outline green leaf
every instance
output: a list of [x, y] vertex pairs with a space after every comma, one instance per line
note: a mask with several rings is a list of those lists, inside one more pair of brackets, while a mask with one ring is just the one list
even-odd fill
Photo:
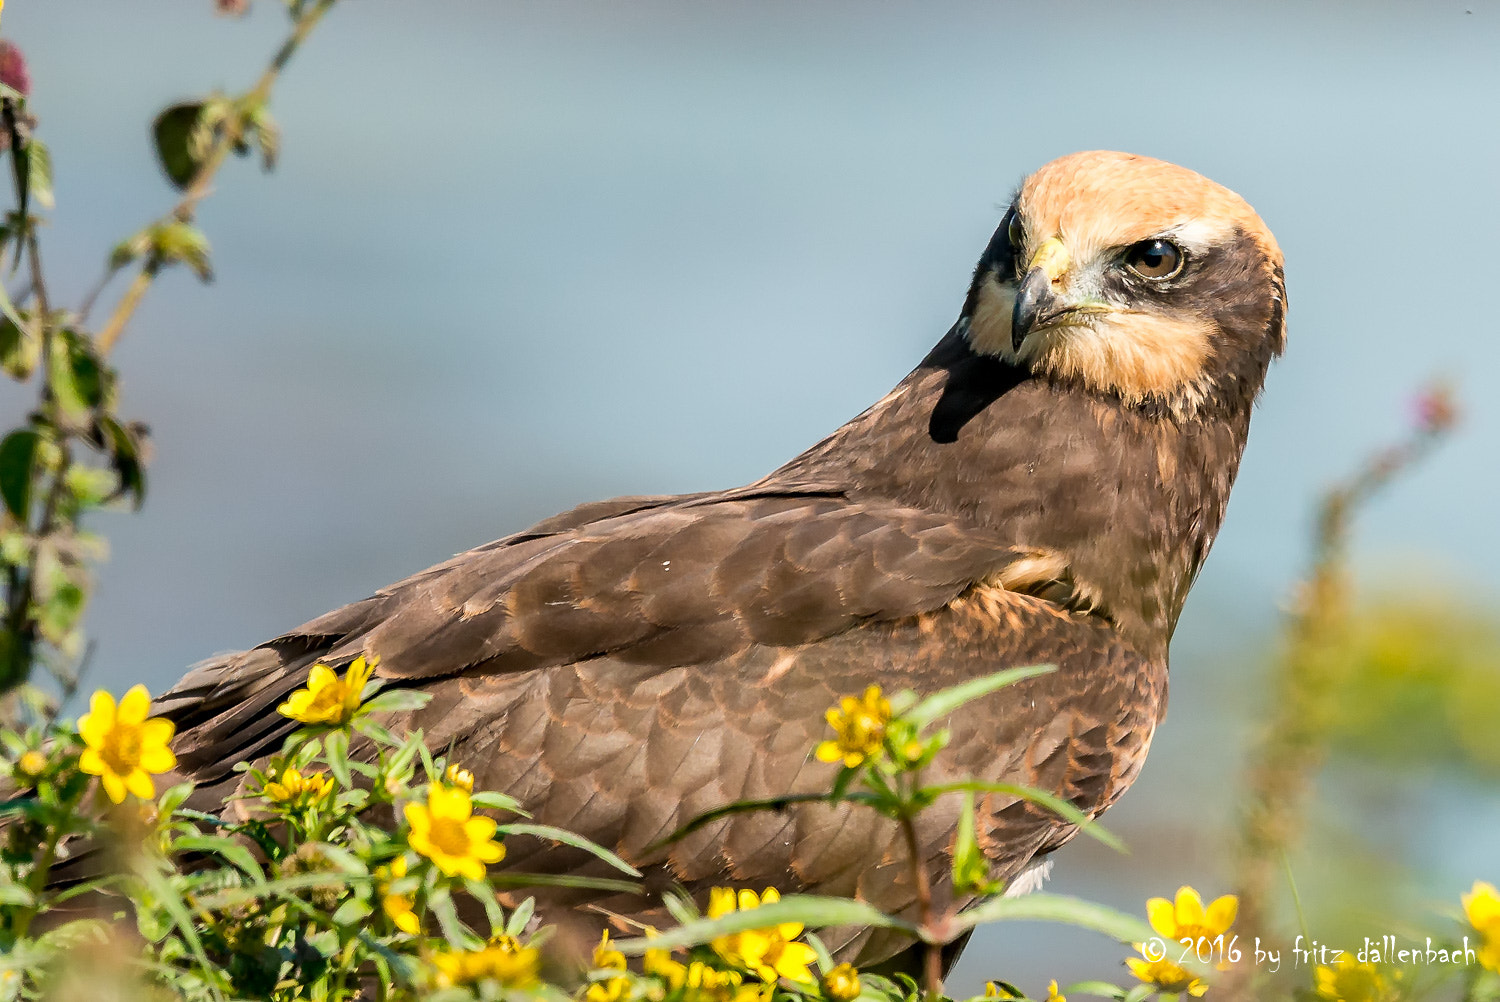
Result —
[[348, 788], [353, 785], [349, 769], [348, 754], [349, 733], [341, 729], [330, 730], [324, 739], [325, 749], [325, 758], [331, 771], [342, 787]]
[[648, 949], [668, 949], [702, 944], [720, 936], [787, 923], [800, 923], [811, 928], [846, 925], [899, 929], [916, 938], [919, 930], [912, 923], [887, 915], [870, 905], [849, 899], [808, 895], [788, 895], [777, 902], [748, 910], [734, 912], [716, 919], [702, 919], [688, 923], [654, 937], [623, 940], [616, 945], [625, 955], [641, 955]]
[[995, 691], [1023, 680], [1056, 671], [1055, 665], [1035, 665], [1005, 670], [945, 689], [923, 699], [902, 716], [919, 727], [924, 727], [949, 714], [965, 704]]
[[174, 851], [181, 852], [195, 852], [218, 855], [256, 881], [261, 883], [264, 879], [264, 874], [261, 867], [246, 847], [234, 839], [226, 836], [190, 836], [177, 837], [172, 844]]
[[545, 887], [557, 887], [596, 890], [638, 895], [643, 895], [647, 891], [640, 885], [630, 881], [563, 874], [542, 874], [507, 870], [489, 875], [490, 882], [497, 887], [517, 887], [522, 888]]
[[483, 905], [492, 935], [505, 932], [505, 916], [492, 887], [482, 880], [464, 879], [463, 884], [469, 895]]
[[992, 792], [1006, 794], [1045, 807], [1076, 826], [1085, 834], [1123, 854], [1128, 854], [1128, 848], [1114, 835], [1097, 822], [1091, 819], [1074, 805], [1052, 793], [1032, 787], [1018, 784], [976, 781], [965, 781], [920, 788], [919, 793], [935, 797], [952, 792]]
[[529, 817], [530, 815], [522, 809], [519, 802], [508, 795], [494, 791], [477, 791], [472, 794], [471, 801], [473, 805], [490, 809], [501, 810]]
[[530, 835], [585, 850], [620, 871], [637, 878], [642, 876], [642, 872], [613, 853], [582, 836], [566, 830], [547, 825], [522, 822], [501, 824], [496, 831], [503, 836], [522, 834]]
[[159, 113], [153, 124], [154, 145], [159, 163], [170, 182], [180, 190], [185, 189], [195, 177], [202, 165], [202, 152], [196, 134], [205, 103], [200, 100], [171, 105]]
[[965, 795], [956, 835], [952, 859], [953, 884], [958, 894], [965, 895], [971, 894], [988, 895], [998, 890], [998, 885], [992, 878], [988, 861], [978, 846], [975, 831], [975, 804], [973, 791], [967, 791]]
[[1062, 992], [1066, 996], [1075, 994], [1088, 995], [1119, 1000], [1123, 1000], [1127, 995], [1127, 991], [1119, 986], [1104, 981], [1084, 981], [1069, 986]]
[[369, 713], [389, 713], [413, 711], [424, 707], [432, 698], [432, 694], [412, 689], [396, 688], [383, 691], [364, 704], [362, 708]]
[[351, 898], [338, 907], [332, 915], [332, 920], [335, 925], [342, 927], [351, 927], [361, 922], [372, 913], [372, 908], [368, 902], [360, 898]]
[[90, 416], [111, 399], [114, 383], [114, 374], [100, 359], [90, 339], [74, 330], [64, 329], [52, 340], [51, 361], [51, 386], [58, 404], [69, 417], [80, 421]]
[[154, 227], [151, 231], [152, 254], [163, 263], [184, 263], [204, 282], [212, 281], [213, 275], [209, 254], [210, 246], [205, 235], [193, 225], [179, 220]]
[[0, 316], [0, 367], [17, 381], [24, 381], [31, 375], [40, 359], [41, 351], [41, 340], [30, 327], [18, 324], [8, 316]]
[[20, 430], [9, 433], [0, 444], [0, 494], [6, 506], [15, 518], [24, 524], [28, 521], [30, 509], [36, 454], [40, 439], [39, 433], [31, 430]]
[[109, 942], [111, 925], [103, 920], [91, 918], [83, 918], [70, 921], [49, 930], [37, 939], [36, 947], [48, 952], [71, 950], [88, 945], [100, 945]]
[[35, 894], [25, 885], [7, 882], [0, 884], [0, 906], [6, 906], [30, 908], [36, 904]]
[[140, 424], [123, 425], [112, 417], [100, 416], [95, 423], [94, 435], [96, 443], [109, 454], [111, 463], [120, 481], [116, 496], [132, 495], [134, 507], [138, 510], [143, 503], [146, 490], [145, 463], [145, 428]]
[[49, 210], [54, 209], [52, 160], [49, 149], [42, 140], [33, 137], [27, 142], [29, 166], [28, 175], [30, 192], [37, 202]]
[[525, 930], [535, 911], [535, 897], [527, 897], [512, 911], [504, 931], [514, 937], [519, 937]]
[[450, 945], [471, 948], [479, 945], [477, 939], [464, 923], [459, 919], [452, 897], [446, 887], [439, 887], [428, 896], [428, 908], [436, 918], [445, 938]]
[[1152, 931], [1143, 919], [1091, 902], [1074, 897], [1040, 892], [1022, 896], [992, 898], [960, 913], [954, 920], [954, 933], [992, 922], [1021, 920], [1057, 922], [1098, 932], [1125, 944], [1146, 941], [1152, 937]]

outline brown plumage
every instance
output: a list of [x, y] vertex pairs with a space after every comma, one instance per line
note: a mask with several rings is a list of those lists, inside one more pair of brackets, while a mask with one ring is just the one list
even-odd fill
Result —
[[[514, 793], [541, 821], [577, 830], [646, 868], [661, 886], [676, 880], [698, 894], [719, 883], [857, 895], [889, 910], [913, 909], [914, 897], [891, 824], [867, 812], [809, 806], [721, 821], [666, 851], [646, 847], [696, 814], [736, 799], [826, 789], [834, 768], [811, 758], [829, 704], [870, 684], [927, 692], [1008, 667], [1052, 662], [1059, 670], [986, 697], [953, 715], [951, 744], [933, 774], [1030, 784], [1059, 793], [1093, 816], [1115, 802], [1137, 775], [1166, 704], [1167, 646], [1187, 593], [1219, 528], [1267, 364], [1283, 345], [1282, 263], [1273, 237], [1239, 197], [1183, 168], [1120, 153], [1082, 153], [1050, 163], [1027, 180], [979, 264], [960, 321], [890, 395], [785, 466], [749, 487], [692, 496], [626, 498], [584, 506], [443, 563], [253, 649], [198, 666], [158, 703], [178, 724], [181, 771], [201, 783], [200, 805], [236, 792], [235, 761], [269, 754], [293, 725], [274, 709], [319, 660], [339, 667], [361, 654], [377, 657], [384, 684], [424, 689], [433, 701], [391, 723], [417, 728], [474, 772], [480, 785]], [[1001, 877], [1015, 879], [1077, 833], [1054, 814], [993, 794], [980, 804], [979, 838]], [[942, 894], [958, 804], [943, 801], [924, 820], [920, 837]], [[523, 871], [587, 871], [586, 856], [517, 838], [504, 865]], [[902, 944], [851, 933], [835, 943], [844, 957], [866, 963], [892, 955]], [[620, 897], [592, 903], [623, 915], [640, 914], [641, 902]]]

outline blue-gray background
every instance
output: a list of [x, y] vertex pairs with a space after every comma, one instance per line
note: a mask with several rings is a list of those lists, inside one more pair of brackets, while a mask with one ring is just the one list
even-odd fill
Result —
[[[152, 423], [158, 455], [144, 512], [97, 519], [114, 546], [91, 617], [99, 684], [167, 686], [195, 659], [257, 642], [444, 557], [585, 499], [722, 487], [756, 478], [857, 412], [897, 381], [954, 319], [973, 262], [1025, 172], [1076, 149], [1117, 148], [1180, 162], [1238, 190], [1263, 214], [1285, 248], [1291, 309], [1289, 355], [1273, 370], [1223, 534], [1185, 614], [1174, 652], [1173, 708], [1139, 785], [1108, 820], [1135, 848], [1128, 858], [1078, 843], [1063, 852], [1053, 886], [1130, 908], [1185, 881], [1218, 893], [1255, 660], [1303, 556], [1310, 504], [1320, 487], [1409, 423], [1412, 391], [1430, 373], [1455, 377], [1468, 412], [1461, 432], [1428, 466], [1387, 493], [1361, 521], [1357, 561], [1377, 590], [1423, 589], [1413, 561], [1467, 592], [1495, 595], [1500, 538], [1494, 527], [1500, 336], [1493, 319], [1500, 13], [1494, 4], [925, 3], [531, 3], [350, 1], [337, 8], [293, 64], [275, 98], [286, 150], [275, 174], [231, 163], [202, 213], [219, 277], [210, 288], [174, 272], [155, 287], [119, 349], [127, 414]], [[243, 22], [212, 17], [210, 0], [10, 0], [3, 28], [29, 55], [42, 131], [54, 153], [59, 210], [46, 237], [52, 283], [73, 302], [100, 272], [107, 248], [171, 204], [148, 147], [147, 122], [162, 104], [209, 90], [246, 88], [286, 29], [280, 3], [262, 0]], [[1495, 796], [1422, 786], [1383, 792], [1396, 825], [1389, 852], [1436, 868], [1431, 891], [1447, 899], [1494, 864]], [[1038, 991], [1047, 976], [1122, 975], [1112, 951], [1087, 935], [1017, 927], [983, 932], [960, 968], [958, 990], [1000, 973]]]

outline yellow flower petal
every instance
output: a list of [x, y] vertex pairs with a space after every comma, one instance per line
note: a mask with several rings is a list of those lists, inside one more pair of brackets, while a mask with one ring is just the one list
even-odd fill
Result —
[[1176, 926], [1175, 913], [1172, 903], [1162, 897], [1155, 897], [1147, 900], [1147, 916], [1152, 929], [1161, 936], [1171, 940], [1176, 938]]
[[93, 748], [87, 748], [80, 754], [79, 765], [80, 770], [86, 774], [98, 776], [103, 775], [107, 768], [98, 751]]
[[164, 746], [147, 746], [142, 749], [140, 760], [140, 767], [149, 773], [158, 774], [166, 772], [174, 768], [177, 763], [176, 755], [168, 748]]
[[1202, 900], [1198, 892], [1190, 886], [1183, 885], [1177, 892], [1175, 906], [1175, 916], [1178, 927], [1189, 926], [1201, 927], [1205, 925], [1205, 913]]
[[149, 799], [155, 796], [154, 782], [145, 770], [138, 768], [133, 770], [123, 778], [126, 788], [129, 792], [142, 799]]
[[126, 785], [123, 779], [113, 772], [107, 769], [100, 774], [101, 784], [108, 798], [115, 803], [122, 803], [126, 794]]
[[1206, 924], [1212, 933], [1217, 934], [1227, 932], [1237, 918], [1238, 898], [1234, 895], [1225, 895], [1220, 897], [1208, 906], [1206, 913]]
[[151, 702], [148, 690], [144, 685], [138, 684], [129, 689], [121, 700], [117, 711], [116, 724], [138, 726], [144, 723], [149, 715]]
[[108, 732], [114, 725], [116, 710], [115, 702], [111, 694], [99, 689], [92, 694], [90, 704], [90, 712], [79, 719], [79, 732], [86, 744], [97, 747], [102, 744]]

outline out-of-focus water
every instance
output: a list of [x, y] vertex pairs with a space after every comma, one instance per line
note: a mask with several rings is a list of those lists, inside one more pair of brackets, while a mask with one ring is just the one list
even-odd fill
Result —
[[[1419, 473], [1393, 488], [1362, 520], [1358, 551], [1373, 580], [1398, 587], [1406, 555], [1419, 552], [1473, 592], [1494, 593], [1500, 546], [1494, 522], [1500, 342], [1488, 313], [1496, 262], [1500, 8], [1474, 3], [1324, 5], [864, 3], [583, 4], [361, 0], [339, 6], [292, 67], [275, 99], [286, 151], [273, 176], [233, 164], [202, 213], [220, 279], [209, 289], [175, 273], [157, 284], [120, 350], [128, 412], [153, 424], [158, 455], [145, 512], [99, 519], [115, 548], [91, 616], [100, 683], [168, 686], [192, 660], [259, 641], [430, 563], [580, 501], [614, 494], [705, 489], [753, 480], [873, 401], [908, 370], [955, 318], [971, 267], [1021, 176], [1052, 157], [1081, 148], [1118, 148], [1178, 161], [1241, 191], [1263, 214], [1286, 250], [1292, 346], [1272, 375], [1224, 532], [1185, 615], [1174, 656], [1173, 708], [1138, 787], [1109, 818], [1136, 850], [1124, 859], [1087, 845], [1062, 852], [1054, 885], [1130, 908], [1185, 881], [1216, 890], [1257, 646], [1300, 559], [1310, 503], [1318, 488], [1405, 425], [1413, 387], [1431, 372], [1457, 378], [1468, 413], [1462, 433]], [[52, 283], [74, 297], [98, 275], [108, 247], [171, 203], [149, 153], [147, 121], [162, 104], [215, 87], [246, 87], [284, 31], [281, 4], [262, 0], [246, 22], [214, 19], [209, 0], [12, 0], [3, 28], [29, 55], [42, 127], [55, 158], [59, 209], [47, 238]], [[983, 933], [960, 968], [956, 989], [998, 972], [1035, 989], [1047, 978], [1120, 973], [1094, 937], [1036, 927]], [[1465, 852], [1463, 794], [1449, 792], [1401, 851], [1434, 860]], [[8, 389], [6, 415], [27, 405]]]

